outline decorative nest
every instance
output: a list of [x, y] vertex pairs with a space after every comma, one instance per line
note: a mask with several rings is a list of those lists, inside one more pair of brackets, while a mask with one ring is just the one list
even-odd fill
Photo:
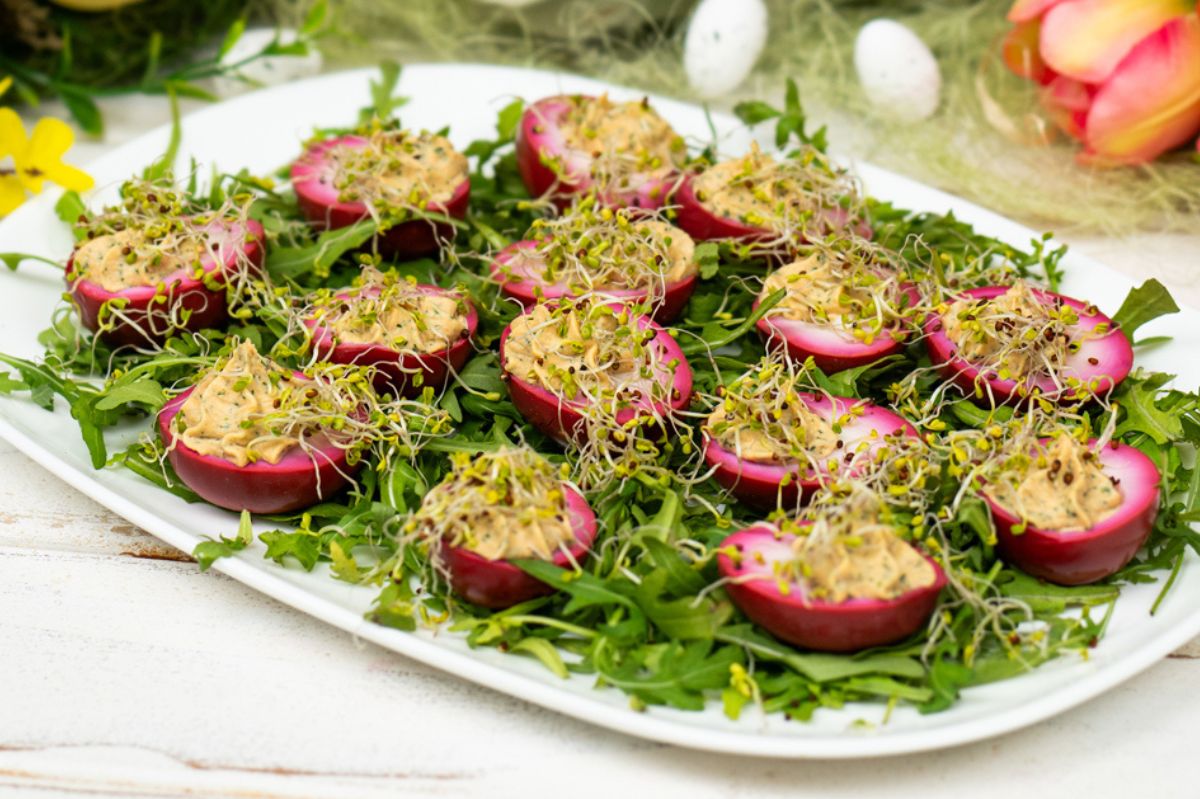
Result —
[[[1038, 108], [1030, 86], [1006, 73], [996, 53], [1006, 27], [1007, 0], [943, 0], [895, 2], [860, 0], [768, 0], [771, 23], [767, 49], [741, 94], [774, 99], [787, 76], [796, 78], [812, 116], [830, 124], [832, 137], [843, 151], [912, 176], [1031, 223], [1068, 231], [1118, 233], [1139, 229], [1193, 231], [1200, 211], [1200, 166], [1193, 151], [1176, 153], [1144, 166], [1105, 170], [1076, 165], [1074, 143], [1057, 136], [1035, 116]], [[326, 54], [343, 63], [368, 63], [387, 56], [405, 60], [469, 61], [552, 67], [675, 96], [691, 96], [681, 64], [683, 30], [695, 0], [364, 0], [334, 0], [341, 35], [323, 42]], [[893, 17], [915, 30], [937, 55], [944, 80], [942, 104], [935, 117], [921, 123], [901, 123], [878, 117], [859, 89], [852, 58], [855, 35], [863, 23], [879, 16]], [[274, 17], [298, 20], [312, 0], [260, 0]]]
[[[768, 98], [780, 94], [784, 77], [796, 78], [811, 115], [828, 124], [842, 151], [913, 176], [1031, 223], [1070, 232], [1192, 231], [1200, 210], [1200, 164], [1194, 150], [1170, 154], [1149, 165], [1104, 170], [1076, 164], [1073, 145], [1040, 118], [1032, 87], [1005, 72], [997, 55], [1009, 0], [946, 0], [886, 2], [865, 0], [769, 0], [771, 20], [768, 48], [740, 94]], [[327, 56], [344, 64], [373, 64], [385, 56], [402, 60], [467, 61], [552, 67], [676, 96], [691, 96], [681, 64], [683, 29], [696, 0], [331, 0], [336, 32], [321, 42]], [[217, 40], [240, 14], [297, 25], [314, 0], [149, 0], [102, 13], [81, 13], [35, 0], [0, 0], [0, 73], [31, 71], [87, 88], [137, 85], [151, 60], [155, 36], [161, 36], [160, 62], [169, 63]], [[886, 14], [915, 30], [937, 55], [944, 81], [941, 109], [925, 123], [902, 123], [878, 116], [859, 89], [852, 58], [854, 39], [862, 23]], [[68, 40], [71, 63], [60, 75]]]

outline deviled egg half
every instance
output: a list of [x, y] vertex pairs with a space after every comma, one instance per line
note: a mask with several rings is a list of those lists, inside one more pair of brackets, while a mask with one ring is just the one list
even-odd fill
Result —
[[539, 304], [513, 320], [500, 339], [500, 362], [514, 405], [531, 424], [559, 442], [585, 437], [589, 425], [603, 427], [611, 435], [623, 435], [633, 426], [647, 425], [663, 427], [672, 414], [687, 407], [692, 393], [692, 372], [682, 351], [672, 335], [636, 308], [596, 296]]
[[1133, 349], [1125, 335], [1095, 305], [1017, 282], [1009, 286], [992, 286], [964, 291], [938, 306], [925, 321], [926, 344], [933, 362], [970, 397], [985, 405], [1027, 401], [1039, 397], [1064, 404], [1108, 395], [1128, 376], [1133, 364]]
[[719, 550], [718, 565], [727, 593], [745, 615], [784, 642], [813, 650], [848, 652], [893, 643], [910, 636], [928, 622], [947, 579], [941, 566], [907, 540], [904, 532], [879, 493], [857, 490], [809, 508], [804, 516], [775, 523], [762, 522], [726, 537]]
[[526, 108], [520, 121], [516, 141], [517, 165], [526, 187], [535, 198], [545, 196], [563, 208], [577, 195], [593, 191], [606, 206], [658, 209], [666, 203], [686, 157], [686, 143], [650, 105], [648, 100], [616, 102], [604, 96], [565, 95], [543, 98]]
[[566, 479], [566, 471], [528, 447], [508, 447], [474, 456], [458, 452], [451, 457], [451, 469], [441, 482], [429, 490], [404, 530], [428, 546], [435, 568], [447, 576], [453, 592], [478, 605], [498, 609], [553, 592], [552, 588], [523, 571], [511, 561], [522, 559], [541, 559], [567, 569], [584, 561], [597, 533], [596, 518], [580, 491]]
[[599, 205], [594, 197], [587, 197], [556, 218], [536, 220], [524, 238], [501, 251], [492, 262], [492, 275], [500, 284], [502, 294], [529, 309], [540, 301], [598, 293], [624, 301], [651, 306], [655, 320], [666, 323], [680, 316], [696, 285], [699, 271], [692, 237], [659, 215], [641, 214]]
[[456, 234], [453, 224], [436, 217], [465, 217], [469, 200], [470, 184], [467, 159], [442, 134], [394, 128], [375, 123], [354, 134], [313, 141], [291, 168], [291, 180], [301, 211], [318, 230], [340, 229], [369, 218], [375, 220], [380, 230], [375, 243], [381, 253], [409, 259], [435, 253]]
[[402, 396], [418, 396], [426, 385], [439, 389], [454, 372], [460, 370], [472, 353], [472, 339], [478, 327], [478, 315], [473, 305], [460, 292], [425, 284], [368, 266], [350, 288], [342, 290], [318, 291], [304, 315], [318, 357], [333, 362], [373, 367], [376, 391]]
[[201, 207], [176, 186], [163, 183], [129, 182], [123, 188], [123, 203], [83, 222], [84, 238], [78, 242], [66, 264], [65, 275], [71, 300], [85, 326], [113, 345], [152, 349], [173, 335], [219, 327], [228, 319], [231, 298], [259, 273], [264, 257], [264, 234], [262, 226], [230, 201], [215, 210]]
[[852, 233], [869, 238], [872, 232], [867, 224], [860, 190], [847, 173], [834, 167], [822, 153], [808, 147], [794, 157], [777, 159], [752, 144], [747, 155], [721, 161], [686, 175], [676, 193], [677, 223], [698, 241], [720, 239], [754, 245], [754, 251], [784, 261], [798, 247], [833, 234]]

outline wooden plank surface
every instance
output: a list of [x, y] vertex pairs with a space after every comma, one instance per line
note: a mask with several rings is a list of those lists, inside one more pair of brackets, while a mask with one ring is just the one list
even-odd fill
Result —
[[1140, 795], [1189, 795], [1180, 779], [1187, 770], [1200, 699], [1200, 644], [1196, 643], [1099, 700], [1024, 732], [946, 752], [856, 763], [785, 763], [691, 752], [610, 733], [477, 687], [347, 636], [217, 574], [208, 574], [59, 482], [6, 445], [0, 447], [0, 628], [0, 794], [36, 790], [36, 796], [212, 796], [369, 797], [390, 795], [464, 797], [505, 796], [558, 784], [573, 796], [855, 796], [878, 793], [901, 797], [970, 789], [972, 796], [1039, 794], [1048, 776], [1079, 794], [1113, 795], [1115, 786], [1135, 787]]

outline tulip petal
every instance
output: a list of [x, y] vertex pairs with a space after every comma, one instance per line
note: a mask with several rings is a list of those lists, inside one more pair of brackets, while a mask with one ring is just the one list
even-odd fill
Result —
[[10, 108], [0, 108], [0, 158], [4, 158], [24, 151], [27, 145], [27, 140], [23, 124], [18, 114]]
[[1173, 19], [1192, 12], [1191, 0], [1073, 0], [1053, 6], [1043, 19], [1041, 35], [1041, 54], [1050, 67], [1060, 73], [1084, 82], [1102, 83], [1138, 43]]
[[1200, 16], [1190, 15], [1171, 22], [1136, 46], [1096, 95], [1087, 118], [1086, 131], [1087, 159], [1107, 163], [1138, 163], [1150, 160], [1164, 152], [1187, 142], [1200, 131]]
[[1094, 87], [1063, 76], [1056, 76], [1049, 81], [1039, 94], [1040, 99], [1051, 119], [1059, 128], [1072, 137], [1083, 140], [1086, 120], [1093, 100]]
[[1041, 57], [1038, 50], [1041, 24], [1039, 20], [1035, 19], [1015, 25], [1005, 37], [1002, 43], [1002, 58], [1009, 70], [1019, 76], [1044, 85], [1055, 77], [1054, 71], [1049, 68]]
[[1008, 20], [1015, 23], [1021, 23], [1038, 18], [1046, 11], [1064, 0], [1016, 0], [1007, 15]]
[[0, 180], [0, 218], [10, 213], [23, 203], [27, 197], [24, 187], [15, 175], [1, 175]]

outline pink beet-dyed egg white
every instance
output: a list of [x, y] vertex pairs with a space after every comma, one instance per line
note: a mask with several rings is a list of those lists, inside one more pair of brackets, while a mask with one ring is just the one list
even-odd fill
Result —
[[724, 240], [753, 245], [776, 260], [782, 260], [791, 255], [797, 247], [835, 232], [846, 231], [868, 240], [874, 234], [860, 210], [850, 210], [856, 203], [857, 187], [814, 152], [809, 159], [777, 159], [753, 146], [746, 156], [716, 163], [702, 170], [684, 174], [672, 199], [677, 214], [676, 223], [697, 241]]
[[[779, 231], [760, 225], [755, 225], [734, 217], [723, 214], [708, 207], [698, 198], [694, 185], [694, 177], [688, 176], [681, 181], [673, 198], [677, 206], [677, 224], [698, 241], [721, 240], [750, 244], [760, 243], [765, 244], [779, 240], [783, 234]], [[820, 211], [821, 222], [812, 227], [814, 232], [825, 233], [846, 228], [850, 220], [850, 214], [841, 208], [831, 207]], [[807, 235], [797, 236], [783, 245], [784, 250], [809, 242], [814, 237]], [[855, 226], [856, 234], [869, 238], [872, 234], [871, 227], [863, 221]]]
[[[919, 301], [919, 294], [912, 285], [896, 284], [871, 300], [875, 308], [860, 319], [830, 314], [826, 319], [809, 312], [809, 319], [796, 312], [795, 307], [801, 308], [812, 298], [804, 282], [792, 284], [785, 281], [783, 285], [788, 293], [779, 304], [771, 308], [758, 320], [756, 327], [770, 349], [783, 351], [794, 363], [802, 364], [810, 357], [823, 372], [831, 373], [872, 363], [902, 351], [908, 339], [909, 331], [904, 317]], [[821, 256], [811, 256], [807, 259], [785, 266], [768, 278], [753, 306], [755, 311], [771, 293], [779, 288], [773, 278]], [[877, 314], [895, 319], [880, 329], [875, 328]]]
[[[564, 297], [577, 297], [582, 295], [562, 281], [546, 282], [542, 275], [543, 268], [537, 255], [538, 241], [524, 240], [511, 244], [496, 255], [491, 268], [493, 278], [499, 283], [502, 295], [519, 303], [527, 310], [543, 300], [553, 301]], [[681, 315], [697, 285], [698, 277], [694, 273], [684, 278], [647, 289], [601, 288], [599, 292], [622, 301], [640, 305], [645, 304], [652, 308], [654, 321], [665, 324], [673, 321]]]
[[686, 144], [645, 101], [622, 103], [610, 101], [606, 96], [566, 95], [543, 98], [526, 108], [519, 123], [516, 139], [517, 166], [527, 190], [535, 197], [546, 196], [563, 209], [578, 195], [594, 192], [606, 206], [652, 209], [663, 207], [677, 179], [677, 171], [686, 154]]
[[[261, 461], [240, 465], [224, 458], [200, 453], [186, 445], [176, 434], [174, 422], [183, 405], [194, 391], [193, 386], [171, 400], [159, 412], [157, 422], [159, 433], [168, 453], [169, 462], [183, 483], [213, 505], [231, 510], [267, 514], [284, 513], [306, 508], [331, 497], [344, 487], [358, 467], [348, 463], [347, 452], [318, 435], [304, 448], [296, 447], [289, 451], [276, 463]], [[296, 372], [298, 378], [306, 379], [302, 373]]]
[[[1064, 330], [1070, 344], [1065, 359], [1053, 374], [1043, 370], [1031, 374], [1022, 379], [1002, 376], [998, 370], [983, 363], [972, 362], [961, 354], [958, 346], [947, 334], [946, 317], [932, 313], [924, 323], [926, 346], [935, 365], [967, 395], [981, 404], [1019, 402], [1034, 394], [1064, 402], [1074, 401], [1092, 395], [1105, 396], [1116, 388], [1130, 373], [1133, 363], [1132, 346], [1122, 331], [1116, 328], [1111, 318], [1083, 301], [1039, 289], [1029, 289], [1036, 301], [1056, 310], [1068, 306], [1078, 314], [1078, 321]], [[964, 300], [992, 300], [1006, 294], [1011, 288], [1006, 286], [990, 286], [964, 291], [957, 297]]]
[[[293, 187], [301, 211], [317, 230], [332, 230], [348, 227], [373, 216], [377, 218], [397, 214], [401, 221], [390, 222], [376, 238], [375, 245], [381, 253], [402, 258], [416, 258], [438, 252], [443, 243], [454, 238], [454, 225], [419, 217], [410, 206], [415, 195], [419, 210], [460, 219], [466, 216], [470, 192], [470, 183], [466, 168], [466, 160], [439, 137], [423, 135], [411, 137], [432, 153], [442, 152], [441, 158], [461, 160], [461, 169], [455, 172], [446, 196], [435, 199], [422, 199], [422, 194], [397, 197], [380, 188], [361, 190], [362, 194], [378, 194], [371, 202], [347, 196], [347, 185], [354, 185], [355, 176], [346, 171], [361, 167], [353, 166], [352, 154], [388, 145], [380, 143], [387, 132], [370, 136], [346, 135], [319, 141], [311, 145], [293, 165], [290, 172]], [[386, 170], [375, 186], [385, 185], [394, 178]], [[418, 169], [418, 162], [405, 164], [400, 171]], [[415, 184], [422, 185], [424, 177], [418, 176]], [[403, 132], [395, 132], [395, 136], [409, 136]], [[386, 150], [379, 158], [386, 160]]]
[[[151, 347], [160, 344], [171, 335], [219, 327], [228, 320], [228, 289], [247, 273], [257, 273], [264, 260], [264, 230], [256, 220], [234, 221], [216, 219], [197, 226], [208, 246], [198, 262], [201, 273], [192, 265], [187, 265], [153, 283], [110, 291], [77, 270], [75, 252], [66, 262], [65, 275], [70, 295], [84, 326], [114, 346]], [[112, 314], [119, 309], [120, 317]]]
[[517, 301], [527, 310], [540, 301], [599, 294], [624, 302], [652, 307], [654, 320], [666, 324], [681, 315], [696, 286], [700, 270], [693, 241], [687, 233], [669, 223], [662, 215], [601, 207], [591, 198], [585, 198], [554, 219], [537, 219], [523, 239], [501, 250], [491, 262], [491, 272], [504, 297]]
[[1087, 444], [1103, 474], [1111, 479], [1121, 495], [1121, 504], [1111, 513], [1087, 529], [1070, 531], [1045, 530], [1026, 523], [988, 494], [985, 486], [983, 497], [990, 507], [997, 531], [997, 547], [1002, 558], [1030, 574], [1062, 585], [1078, 585], [1098, 581], [1113, 574], [1129, 562], [1149, 537], [1158, 511], [1161, 479], [1157, 468], [1149, 457], [1133, 446], [1112, 442], [1098, 448], [1094, 438]]
[[[906, 437], [918, 436], [917, 430], [901, 416], [869, 401], [807, 393], [798, 396], [817, 416], [834, 426], [838, 438], [836, 450], [819, 464], [794, 462], [788, 463], [753, 461], [740, 456], [732, 445], [723, 443], [707, 429], [704, 434], [704, 458], [713, 470], [713, 478], [737, 498], [749, 505], [760, 508], [789, 507], [804, 501], [835, 475], [854, 476], [869, 468], [876, 453]], [[831, 473], [828, 461], [836, 461], [838, 465]]]
[[833, 602], [807, 596], [805, 586], [799, 582], [780, 578], [779, 567], [794, 560], [793, 537], [770, 524], [761, 523], [744, 529], [726, 538], [721, 544], [718, 565], [726, 592], [747, 617], [782, 641], [808, 649], [833, 652], [851, 652], [897, 642], [915, 633], [927, 623], [936, 606], [939, 593], [948, 581], [938, 562], [922, 555], [933, 569], [934, 579], [930, 585], [913, 588], [890, 600], [854, 598]]
[[[490, 560], [463, 546], [455, 546], [442, 542], [438, 555], [448, 571], [452, 590], [472, 603], [491, 609], [503, 609], [531, 599], [553, 593], [555, 589], [530, 575], [508, 560]], [[574, 542], [564, 550], [558, 550], [548, 561], [561, 568], [567, 568], [584, 560], [597, 535], [597, 525], [594, 513], [585, 498], [570, 485], [563, 483], [562, 488], [566, 498], [567, 512], [574, 534]]]
[[[647, 316], [638, 314], [621, 303], [597, 302], [619, 315], [627, 315], [629, 322], [640, 331], [651, 333], [647, 346], [653, 352], [657, 367], [652, 383], [625, 400], [614, 414], [616, 423], [623, 425], [640, 416], [662, 420], [687, 407], [691, 399], [693, 383], [692, 372], [685, 355], [669, 332]], [[585, 435], [589, 401], [578, 397], [563, 397], [513, 371], [506, 353], [511, 347], [515, 319], [502, 333], [499, 348], [500, 362], [512, 401], [523, 417], [544, 434], [561, 443]], [[537, 312], [540, 304], [524, 316]]]
[[[378, 393], [404, 397], [418, 396], [426, 385], [439, 389], [466, 364], [473, 351], [472, 341], [478, 328], [479, 317], [474, 305], [453, 291], [433, 285], [419, 284], [412, 288], [420, 293], [450, 297], [463, 305], [464, 330], [460, 337], [443, 349], [431, 352], [398, 351], [387, 345], [341, 340], [330, 326], [315, 317], [304, 322], [311, 332], [313, 345], [320, 359], [332, 362], [374, 368], [373, 385]], [[379, 287], [367, 287], [364, 292], [370, 297], [379, 297]], [[352, 302], [351, 294], [343, 292], [335, 296]]]

